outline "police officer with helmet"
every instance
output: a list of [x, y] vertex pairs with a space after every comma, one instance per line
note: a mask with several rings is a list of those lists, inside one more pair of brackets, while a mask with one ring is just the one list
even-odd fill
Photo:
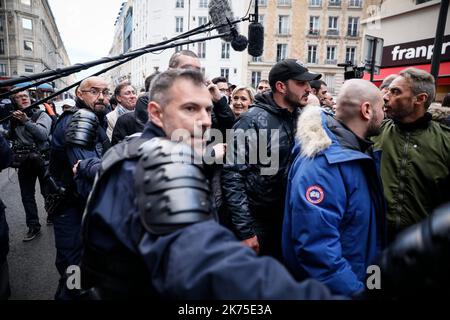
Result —
[[[55, 243], [57, 251], [56, 256], [56, 266], [61, 277], [55, 299], [71, 299], [74, 293], [66, 290], [65, 284], [66, 280], [66, 271], [69, 266], [78, 265], [80, 260], [81, 248], [80, 232], [82, 216], [88, 194], [94, 179], [97, 169], [95, 165], [110, 146], [105, 130], [99, 124], [99, 120], [95, 111], [105, 109], [109, 93], [107, 82], [99, 77], [91, 77], [84, 80], [76, 90], [77, 99], [76, 107], [65, 111], [60, 117], [55, 125], [51, 147], [50, 165], [49, 170], [54, 183], [48, 206], [54, 217], [54, 225]], [[73, 171], [76, 166], [83, 167], [83, 172], [87, 172], [88, 178], [75, 176]]]

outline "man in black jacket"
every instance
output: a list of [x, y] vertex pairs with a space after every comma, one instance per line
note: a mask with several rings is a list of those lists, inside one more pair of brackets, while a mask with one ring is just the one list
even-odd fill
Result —
[[[9, 249], [9, 242], [8, 227], [5, 215], [5, 208], [6, 208], [1, 199], [0, 200], [0, 300], [5, 300], [9, 298], [10, 294], [9, 279], [9, 275], [7, 261], [7, 256]], [[5, 138], [0, 133], [0, 171], [3, 169], [8, 167], [12, 159], [12, 152]]]
[[143, 132], [145, 124], [148, 122], [148, 118], [147, 107], [149, 101], [148, 94], [149, 89], [152, 81], [160, 72], [156, 71], [145, 79], [145, 87], [146, 93], [142, 95], [138, 98], [134, 112], [127, 113], [119, 117], [114, 128], [112, 136], [111, 145], [115, 145], [123, 140], [128, 136], [130, 136], [136, 133]]
[[[295, 123], [301, 108], [306, 106], [311, 89], [309, 81], [319, 79], [322, 75], [311, 73], [298, 61], [291, 59], [286, 59], [276, 64], [269, 73], [269, 80], [272, 91], [257, 96], [254, 106], [238, 120], [233, 129], [237, 130], [242, 129], [246, 136], [245, 145], [239, 145], [240, 138], [235, 133], [228, 143], [228, 150], [232, 144], [235, 148], [229, 152], [222, 176], [222, 184], [226, 203], [233, 228], [239, 239], [245, 244], [261, 254], [281, 258], [281, 231], [284, 206], [285, 186], [285, 172], [288, 168], [290, 155], [294, 142], [294, 133]], [[267, 141], [267, 150], [256, 150], [251, 147], [262, 141]], [[261, 156], [262, 151], [272, 159], [278, 157], [278, 163], [262, 161]], [[239, 161], [241, 151], [245, 149], [245, 160], [243, 164]], [[256, 156], [257, 161], [250, 161]], [[231, 154], [233, 158], [229, 162]]]

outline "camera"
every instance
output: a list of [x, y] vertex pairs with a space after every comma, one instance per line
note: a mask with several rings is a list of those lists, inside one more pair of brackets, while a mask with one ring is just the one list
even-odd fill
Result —
[[348, 62], [340, 64], [338, 64], [338, 67], [343, 67], [345, 68], [344, 79], [346, 80], [353, 79], [355, 78], [360, 79], [364, 77], [364, 72], [365, 68], [364, 66], [360, 67], [359, 67], [355, 65], [350, 61], [348, 61]]

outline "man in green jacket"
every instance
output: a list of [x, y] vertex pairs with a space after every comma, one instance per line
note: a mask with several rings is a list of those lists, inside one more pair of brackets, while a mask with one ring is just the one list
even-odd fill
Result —
[[427, 111], [435, 96], [435, 82], [432, 75], [424, 71], [413, 68], [404, 69], [390, 84], [388, 92], [384, 95], [385, 105], [385, 113], [389, 119], [383, 123], [380, 135], [374, 139], [376, 148], [381, 148], [383, 152], [381, 164], [381, 174], [388, 207], [388, 234], [391, 241], [403, 229], [420, 221], [429, 215], [437, 206], [450, 200], [450, 128], [431, 120], [431, 115]]

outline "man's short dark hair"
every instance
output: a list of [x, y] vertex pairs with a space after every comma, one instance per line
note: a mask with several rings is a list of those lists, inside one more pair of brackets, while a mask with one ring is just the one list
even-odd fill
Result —
[[152, 81], [157, 75], [161, 73], [162, 72], [156, 71], [155, 72], [148, 76], [145, 80], [145, 92], [148, 92]]
[[214, 78], [210, 81], [214, 84], [221, 83], [221, 82], [226, 83], [228, 84], [228, 80], [224, 77], [216, 77]]
[[320, 90], [322, 85], [327, 86], [327, 85], [324, 81], [320, 80], [313, 80], [309, 82], [311, 83], [310, 84], [311, 88], [312, 88], [318, 91], [319, 90]]
[[179, 57], [182, 56], [189, 56], [195, 58], [199, 58], [197, 54], [190, 50], [180, 50], [182, 51], [175, 52], [171, 57], [169, 61], [169, 68], [170, 68], [174, 69], [179, 67]]
[[125, 82], [121, 82], [118, 86], [117, 85], [114, 91], [114, 96], [116, 97], [120, 96], [120, 93], [122, 89], [128, 86], [131, 86], [131, 83], [128, 81], [123, 81]]
[[392, 74], [388, 76], [383, 80], [383, 81], [379, 88], [380, 90], [384, 89], [388, 89], [390, 85], [397, 76], [398, 78], [398, 74]]
[[200, 86], [204, 85], [204, 78], [203, 73], [197, 70], [187, 69], [170, 69], [157, 75], [151, 83], [149, 94], [149, 101], [153, 101], [157, 103], [163, 107], [169, 104], [172, 98], [168, 92], [172, 87], [175, 81], [179, 79], [184, 79], [192, 81], [195, 85]]

